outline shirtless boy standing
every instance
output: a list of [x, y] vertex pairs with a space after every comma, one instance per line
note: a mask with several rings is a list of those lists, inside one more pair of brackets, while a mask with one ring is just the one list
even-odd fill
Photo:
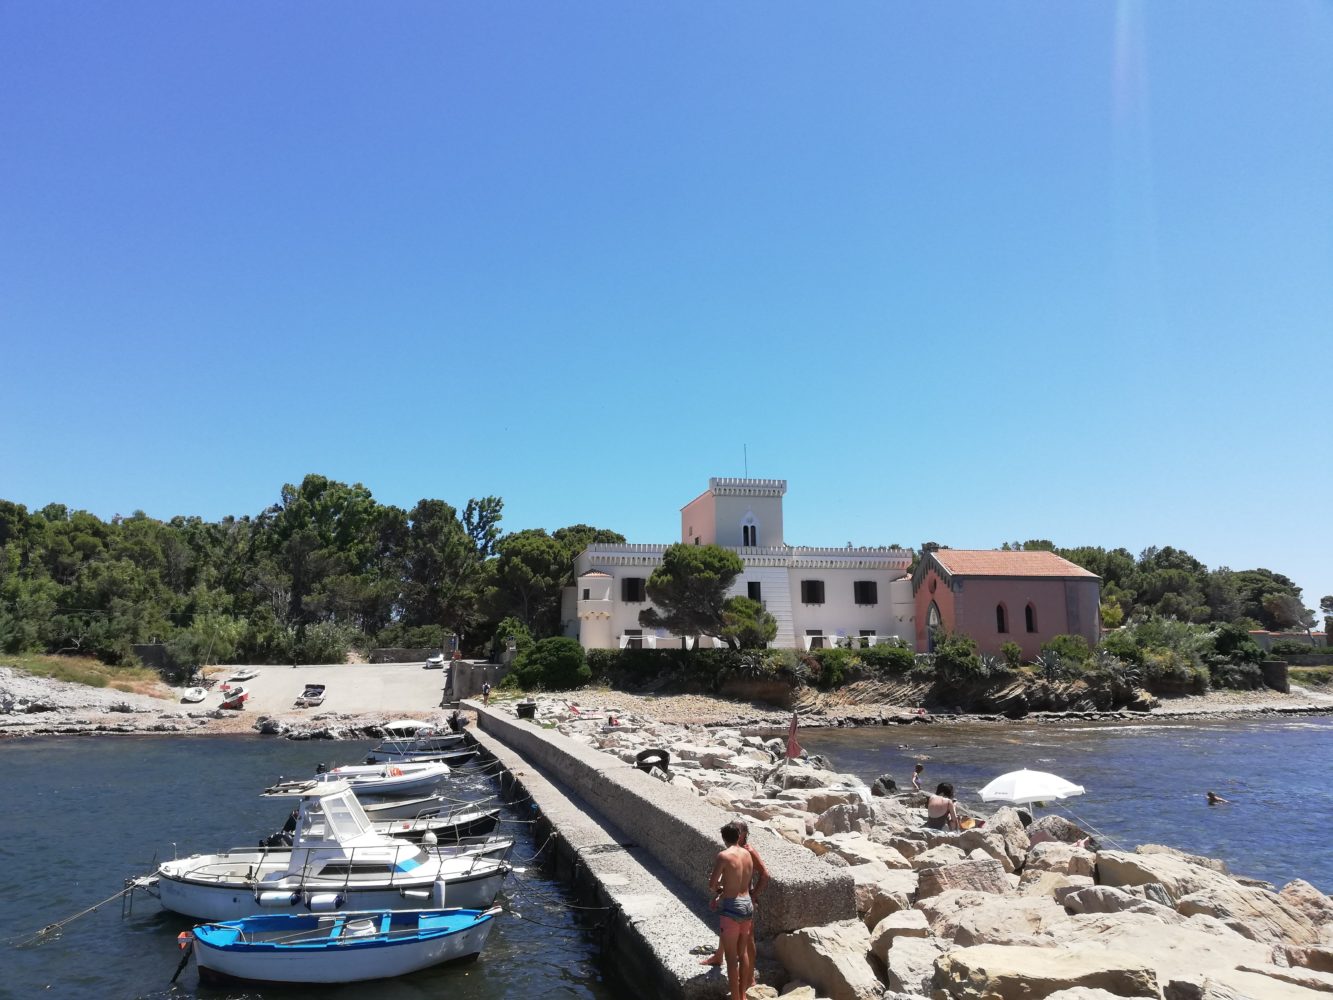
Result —
[[753, 905], [749, 892], [754, 869], [750, 853], [739, 845], [740, 825], [733, 820], [721, 828], [721, 836], [726, 848], [718, 854], [710, 879], [710, 889], [715, 893], [709, 907], [720, 912], [722, 949], [725, 957], [732, 1000], [744, 1000], [744, 993], [754, 973], [749, 944], [753, 934]]

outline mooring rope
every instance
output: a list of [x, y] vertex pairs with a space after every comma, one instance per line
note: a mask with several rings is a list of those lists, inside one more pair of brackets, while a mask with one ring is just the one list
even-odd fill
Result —
[[51, 933], [58, 932], [66, 925], [83, 916], [93, 912], [101, 907], [134, 891], [141, 884], [136, 879], [111, 896], [71, 916], [47, 925], [27, 937], [16, 942], [12, 938], [9, 943], [16, 947], [22, 947], [43, 938]]

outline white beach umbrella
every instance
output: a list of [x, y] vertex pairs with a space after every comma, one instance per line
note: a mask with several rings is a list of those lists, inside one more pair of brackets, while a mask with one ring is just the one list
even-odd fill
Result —
[[1024, 769], [1000, 775], [980, 790], [982, 801], [1001, 801], [1017, 805], [1069, 797], [1084, 794], [1085, 789], [1053, 774]]

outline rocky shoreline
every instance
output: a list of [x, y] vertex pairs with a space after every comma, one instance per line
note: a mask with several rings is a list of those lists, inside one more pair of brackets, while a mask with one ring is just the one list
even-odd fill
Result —
[[[424, 713], [410, 707], [372, 713], [298, 713], [267, 715], [195, 707], [162, 698], [53, 680], [0, 666], [0, 738], [24, 736], [242, 734], [280, 735], [292, 739], [368, 739], [380, 736], [379, 726], [388, 719], [404, 715], [443, 721], [445, 713], [436, 710]], [[1301, 690], [1295, 694], [1223, 692], [1167, 700], [1151, 711], [1082, 711], [1032, 712], [1017, 718], [995, 714], [934, 713], [892, 704], [841, 704], [801, 710], [802, 728], [977, 724], [1103, 722], [1333, 714], [1333, 696]], [[607, 689], [585, 689], [567, 694], [566, 698], [593, 709], [611, 706], [668, 723], [695, 722], [714, 727], [766, 727], [775, 731], [786, 726], [792, 711], [758, 703], [701, 695], [635, 695]]]
[[[570, 738], [629, 764], [644, 750], [670, 747], [669, 766], [659, 777], [696, 794], [758, 830], [802, 846], [853, 878], [859, 919], [777, 935], [765, 950], [767, 978], [795, 1000], [870, 1000], [874, 998], [1107, 1000], [1117, 996], [1164, 997], [1168, 1000], [1311, 1000], [1333, 993], [1333, 900], [1300, 879], [1281, 887], [1232, 874], [1225, 862], [1157, 845], [1113, 850], [1055, 812], [1034, 821], [1024, 810], [1007, 806], [988, 815], [959, 808], [971, 828], [956, 832], [925, 829], [925, 794], [900, 790], [887, 774], [869, 788], [858, 777], [833, 771], [821, 761], [783, 763], [784, 744], [767, 720], [749, 728], [668, 723], [621, 707], [614, 727], [603, 711], [554, 699], [537, 699], [536, 718]], [[779, 997], [774, 986], [756, 986], [749, 997]]]

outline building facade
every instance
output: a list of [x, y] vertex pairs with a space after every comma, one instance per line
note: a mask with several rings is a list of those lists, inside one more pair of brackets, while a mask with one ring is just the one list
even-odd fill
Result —
[[[745, 565], [730, 593], [758, 600], [778, 623], [772, 647], [806, 649], [843, 645], [872, 645], [891, 636], [913, 642], [915, 606], [908, 572], [913, 553], [899, 548], [812, 548], [786, 545], [783, 530], [784, 479], [711, 478], [708, 489], [680, 510], [681, 543], [714, 544], [734, 550]], [[674, 636], [639, 625], [639, 613], [650, 606], [645, 584], [668, 546], [647, 544], [593, 545], [581, 552], [575, 563], [576, 586], [566, 591], [563, 610], [566, 634], [577, 637], [585, 648], [674, 647], [714, 643], [708, 638]]]
[[1004, 643], [1015, 642], [1020, 646], [1025, 660], [1035, 660], [1043, 644], [1059, 634], [1082, 635], [1092, 648], [1100, 641], [1100, 577], [1048, 551], [984, 551], [943, 549], [923, 554], [911, 582], [915, 601], [916, 645], [918, 652], [932, 652], [934, 632], [939, 628], [967, 635], [976, 641], [981, 654], [998, 656]]

